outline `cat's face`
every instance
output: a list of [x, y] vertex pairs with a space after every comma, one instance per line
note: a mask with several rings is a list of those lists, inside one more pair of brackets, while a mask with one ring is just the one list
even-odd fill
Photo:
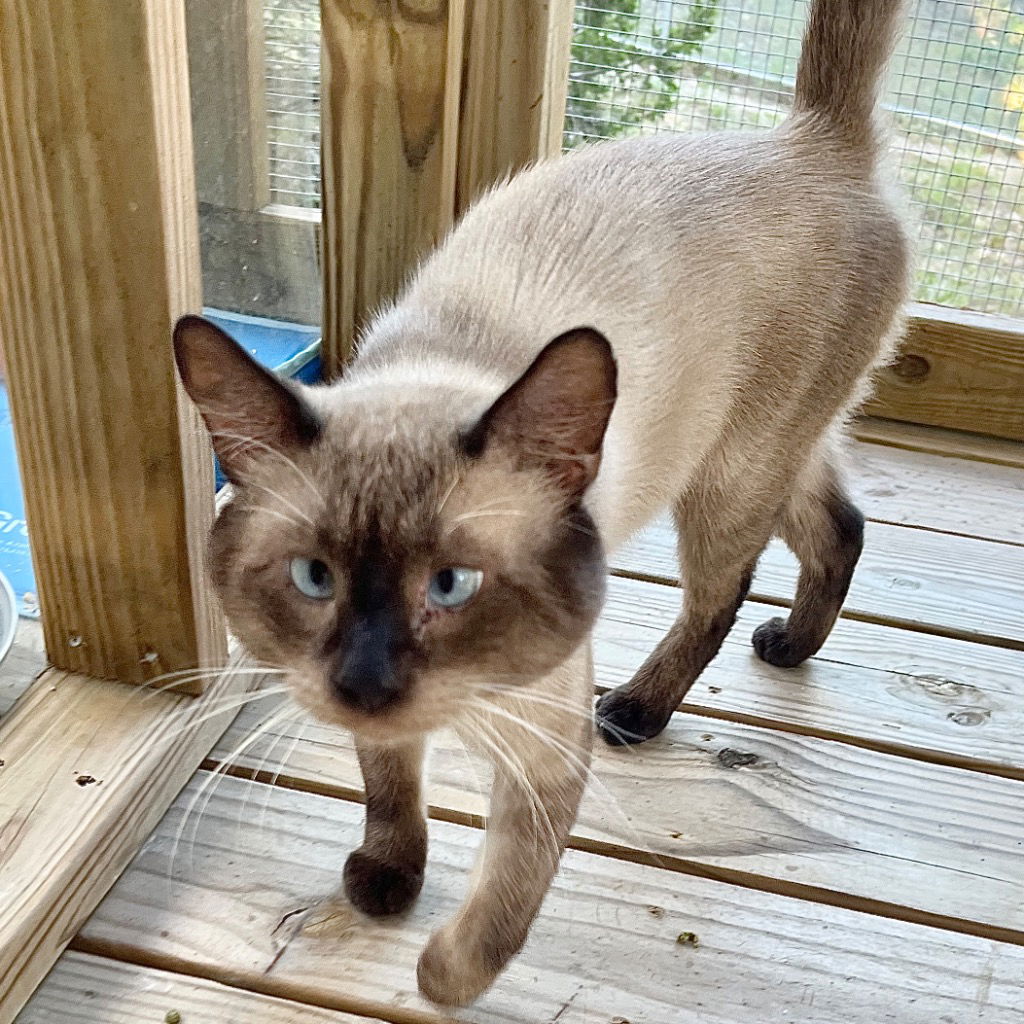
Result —
[[601, 608], [605, 570], [601, 543], [579, 500], [597, 471], [601, 442], [614, 399], [615, 373], [607, 343], [593, 332], [576, 331], [552, 343], [530, 371], [488, 409], [452, 386], [416, 392], [367, 384], [298, 391], [257, 368], [238, 347], [207, 322], [189, 317], [176, 332], [176, 350], [186, 386], [202, 411], [235, 494], [215, 523], [211, 544], [211, 571], [233, 631], [254, 656], [286, 671], [298, 701], [318, 715], [380, 740], [431, 730], [471, 711], [489, 688], [523, 685], [553, 670], [584, 640]]

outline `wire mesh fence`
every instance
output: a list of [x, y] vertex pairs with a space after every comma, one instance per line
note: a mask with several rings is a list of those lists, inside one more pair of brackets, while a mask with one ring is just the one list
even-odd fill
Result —
[[[920, 225], [921, 257], [918, 297], [926, 301], [1009, 314], [1024, 313], [1024, 0], [915, 0], [911, 25], [897, 53], [885, 98], [893, 115], [895, 161]], [[759, 128], [778, 124], [788, 112], [809, 0], [581, 0], [577, 5], [565, 135], [565, 147], [636, 133]]]
[[266, 93], [271, 201], [282, 205], [317, 209], [320, 204], [320, 23], [319, 0], [267, 0], [264, 7], [266, 67]]
[[[1024, 0], [914, 0], [912, 22], [896, 56], [886, 95], [893, 117], [895, 162], [920, 225], [921, 260], [917, 297], [925, 301], [1017, 315], [1024, 313]], [[780, 123], [789, 107], [809, 0], [577, 0], [564, 146], [637, 133], [762, 128]], [[267, 90], [272, 201], [302, 208], [319, 206], [319, 0], [266, 0]]]

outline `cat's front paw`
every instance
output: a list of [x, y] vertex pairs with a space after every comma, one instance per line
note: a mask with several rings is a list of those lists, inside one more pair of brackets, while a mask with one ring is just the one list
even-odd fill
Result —
[[494, 957], [488, 958], [476, 943], [459, 939], [457, 929], [450, 925], [434, 932], [420, 957], [417, 969], [417, 978], [420, 991], [428, 999], [441, 1006], [462, 1007], [471, 1003], [491, 985], [503, 965]]
[[654, 737], [662, 732], [670, 720], [672, 711], [650, 706], [648, 702], [634, 695], [628, 684], [605, 694], [599, 699], [596, 709], [596, 723], [603, 740], [612, 746], [637, 744]]
[[374, 918], [398, 914], [408, 909], [418, 896], [423, 884], [424, 874], [422, 869], [403, 864], [390, 863], [361, 848], [352, 853], [345, 864], [344, 877], [345, 891], [351, 903], [364, 913]]

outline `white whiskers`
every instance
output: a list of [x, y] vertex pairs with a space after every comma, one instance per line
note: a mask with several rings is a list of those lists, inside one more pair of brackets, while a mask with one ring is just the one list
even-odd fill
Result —
[[[521, 791], [526, 798], [532, 825], [540, 840], [550, 842], [551, 852], [556, 864], [560, 857], [562, 847], [547, 809], [532, 783], [521, 759], [513, 752], [497, 730], [493, 728], [484, 716], [475, 715], [470, 711], [468, 715], [469, 722], [476, 730], [474, 738], [484, 746], [494, 759], [499, 770], [503, 770], [512, 784]], [[488, 713], [491, 709], [482, 705], [482, 709]]]
[[312, 494], [319, 502], [323, 502], [323, 495], [309, 476], [284, 452], [269, 445], [265, 442], [254, 437], [223, 431], [216, 431], [216, 438], [236, 442], [231, 448], [225, 450], [225, 454], [236, 452], [244, 447], [253, 447], [269, 457], [275, 458], [296, 474], [300, 481], [308, 487]]
[[[174, 839], [168, 865], [168, 884], [173, 880], [175, 862], [181, 841], [189, 821], [197, 805], [205, 795], [206, 799], [197, 816], [190, 845], [191, 855], [194, 859], [194, 849], [200, 823], [214, 794], [216, 787], [241, 755], [268, 732], [278, 727], [295, 712], [293, 707], [286, 706], [243, 739], [202, 783], [194, 794], [187, 807]], [[194, 874], [194, 860], [190, 867]]]
[[[582, 774], [590, 785], [598, 790], [607, 806], [620, 818], [630, 842], [652, 856], [656, 863], [660, 855], [642, 839], [638, 824], [626, 813], [620, 802], [591, 767], [587, 751], [535, 723], [488, 699], [476, 697], [473, 704], [482, 714], [494, 715], [513, 724], [533, 736], [565, 762], [568, 766]], [[503, 698], [531, 703], [589, 720], [591, 711], [550, 695], [512, 687], [486, 685], [478, 688], [478, 692], [490, 690]]]

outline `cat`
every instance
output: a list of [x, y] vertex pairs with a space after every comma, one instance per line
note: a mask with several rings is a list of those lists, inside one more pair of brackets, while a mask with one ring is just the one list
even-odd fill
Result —
[[863, 518], [846, 493], [838, 466], [843, 424], [899, 338], [912, 270], [905, 218], [881, 167], [884, 138], [875, 123], [877, 86], [901, 20], [903, 4], [892, 0], [813, 0], [789, 120], [770, 132], [642, 138], [599, 144], [531, 168], [482, 197], [396, 300], [367, 325], [341, 381], [308, 388], [277, 379], [211, 323], [190, 315], [176, 325], [175, 351], [183, 386], [200, 409], [234, 493], [213, 527], [209, 564], [230, 624], [251, 655], [287, 669], [296, 699], [316, 715], [354, 730], [367, 793], [365, 840], [344, 865], [344, 888], [353, 904], [371, 916], [403, 912], [420, 892], [428, 845], [421, 778], [428, 733], [451, 725], [495, 762], [490, 820], [475, 883], [457, 915], [431, 937], [417, 965], [420, 990], [436, 1003], [463, 1006], [482, 994], [523, 944], [560, 861], [584, 789], [591, 750], [593, 675], [588, 638], [602, 605], [607, 558], [665, 507], [675, 515], [685, 590], [680, 617], [631, 681], [598, 701], [597, 730], [613, 745], [656, 736], [730, 630], [763, 547], [776, 534], [793, 549], [802, 566], [792, 611], [754, 631], [754, 651], [773, 665], [794, 667], [821, 648], [839, 611], [862, 546]]

